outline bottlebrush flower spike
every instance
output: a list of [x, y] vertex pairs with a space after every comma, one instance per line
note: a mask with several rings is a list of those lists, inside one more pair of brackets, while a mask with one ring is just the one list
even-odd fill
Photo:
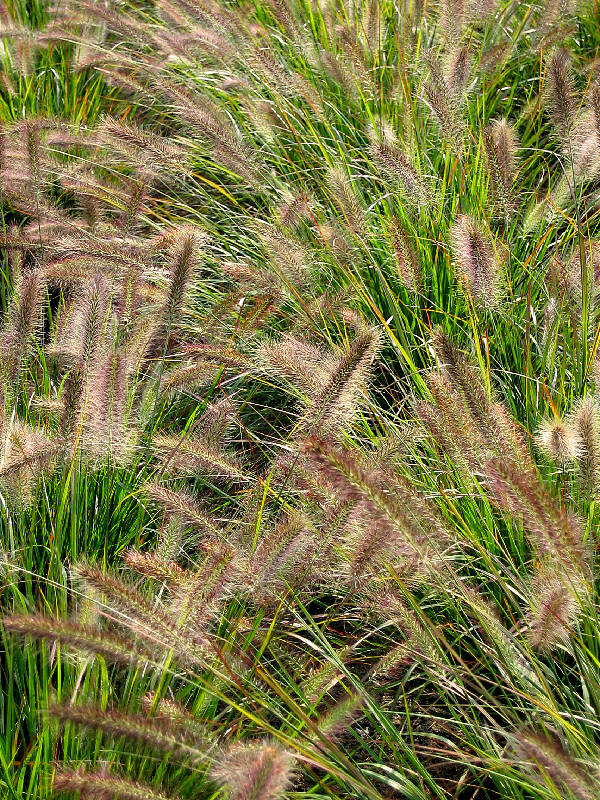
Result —
[[218, 783], [225, 786], [229, 791], [229, 800], [280, 800], [293, 780], [294, 758], [277, 743], [259, 741], [254, 743], [236, 743], [223, 752], [209, 774]]
[[252, 583], [254, 597], [266, 599], [273, 594], [277, 599], [280, 595], [275, 588], [284, 589], [286, 584], [293, 585], [297, 591], [297, 578], [310, 576], [311, 559], [313, 546], [309, 523], [299, 514], [291, 514], [275, 526], [273, 530], [262, 537], [250, 558], [248, 569], [248, 575]]
[[0, 335], [0, 352], [3, 358], [3, 370], [7, 379], [16, 384], [22, 373], [42, 326], [42, 302], [45, 283], [42, 271], [37, 269], [33, 269], [16, 275], [14, 293], [9, 306], [4, 330]]
[[126, 352], [111, 349], [98, 360], [88, 379], [86, 396], [83, 400], [82, 419], [82, 449], [88, 458], [100, 462], [108, 458], [121, 466], [130, 462], [134, 455], [139, 433], [131, 423], [129, 385], [131, 366]]
[[51, 470], [54, 461], [58, 453], [58, 443], [49, 438], [41, 429], [32, 428], [15, 419], [6, 430], [3, 451], [0, 457], [0, 485], [12, 496], [26, 505], [33, 500], [35, 485], [44, 472]]
[[28, 636], [37, 639], [46, 639], [59, 642], [74, 651], [100, 655], [112, 663], [137, 664], [142, 665], [159, 663], [164, 656], [164, 647], [148, 646], [148, 642], [142, 643], [107, 630], [96, 625], [86, 625], [40, 615], [16, 615], [2, 617], [4, 629], [24, 637]]
[[431, 419], [441, 437], [440, 442], [451, 444], [450, 450], [458, 451], [470, 465], [479, 464], [480, 468], [484, 466], [490, 456], [495, 453], [526, 471], [533, 470], [533, 464], [520, 430], [501, 404], [488, 395], [477, 369], [473, 367], [439, 327], [434, 333], [434, 346], [445, 382], [433, 377], [429, 382], [430, 389], [436, 403], [438, 414], [432, 414], [425, 404], [420, 404], [426, 412], [425, 424]]
[[513, 183], [515, 175], [516, 161], [516, 153], [518, 145], [518, 141], [514, 130], [504, 118], [494, 121], [484, 129], [483, 138], [492, 195], [498, 211], [501, 214], [509, 213], [514, 206], [514, 198]]
[[[166, 517], [176, 516], [184, 526], [191, 526], [200, 528], [203, 533], [218, 537], [222, 536], [222, 531], [208, 513], [202, 510], [192, 494], [184, 489], [172, 490], [165, 486], [156, 483], [148, 482], [143, 487], [143, 491], [152, 502], [163, 509]], [[177, 553], [173, 553], [171, 557], [176, 557]]]
[[393, 140], [390, 136], [384, 133], [380, 142], [374, 133], [370, 148], [371, 155], [376, 165], [383, 175], [395, 183], [402, 192], [407, 201], [417, 206], [429, 205], [431, 201], [430, 192], [423, 179], [409, 158]]
[[566, 751], [556, 735], [549, 732], [544, 733], [526, 730], [516, 734], [515, 750], [518, 756], [524, 760], [535, 772], [539, 781], [550, 787], [559, 797], [566, 790], [577, 800], [593, 800], [598, 797], [600, 786], [597, 776], [586, 770], [570, 755]]
[[583, 530], [580, 520], [573, 514], [561, 507], [545, 488], [534, 471], [524, 471], [500, 456], [491, 459], [486, 466], [486, 473], [500, 505], [516, 517], [521, 518], [525, 529], [528, 533], [539, 557], [559, 563], [567, 576], [577, 572], [585, 576], [589, 571], [589, 552], [583, 540]]
[[164, 717], [149, 717], [143, 714], [125, 713], [115, 710], [106, 711], [96, 706], [55, 705], [48, 708], [47, 713], [63, 722], [70, 722], [80, 726], [98, 730], [114, 737], [122, 737], [146, 744], [159, 751], [169, 753], [177, 760], [197, 766], [205, 762], [209, 740], [201, 735], [194, 736], [188, 728], [184, 732], [177, 723]]
[[571, 137], [576, 109], [574, 88], [569, 70], [570, 56], [564, 48], [558, 48], [550, 55], [546, 67], [546, 97], [557, 136], [566, 152], [569, 152], [571, 145]]
[[206, 639], [195, 630], [183, 633], [176, 615], [158, 606], [152, 598], [129, 583], [92, 566], [81, 563], [76, 566], [75, 573], [85, 584], [91, 586], [97, 596], [103, 596], [107, 599], [100, 607], [100, 614], [130, 630], [133, 635], [140, 638], [146, 647], [151, 649], [160, 648], [164, 651], [171, 649], [175, 652], [176, 656], [184, 661], [198, 661], [206, 646]]
[[578, 438], [579, 446], [577, 457], [579, 465], [582, 486], [588, 497], [593, 497], [598, 488], [600, 472], [600, 412], [596, 399], [588, 395], [579, 403], [569, 420]]
[[203, 637], [203, 632], [211, 618], [221, 610], [222, 603], [229, 588], [240, 576], [239, 570], [240, 560], [239, 555], [233, 546], [220, 543], [204, 543], [203, 548], [206, 554], [206, 558], [200, 569], [178, 588], [174, 598], [171, 611], [183, 631], [191, 636], [199, 632], [199, 637]]
[[570, 424], [559, 419], [549, 419], [542, 422], [536, 436], [536, 440], [539, 447], [545, 454], [561, 465], [577, 459], [583, 450], [581, 438], [576, 428]]
[[398, 219], [392, 219], [388, 226], [388, 232], [395, 256], [400, 278], [407, 287], [413, 290], [417, 290], [421, 287], [423, 278], [423, 267], [420, 259], [417, 254], [416, 243], [409, 235], [402, 224]]
[[368, 239], [366, 216], [363, 204], [346, 174], [342, 170], [335, 168], [330, 171], [328, 182], [332, 200], [350, 231], [359, 239]]
[[314, 398], [316, 394], [324, 390], [325, 385], [331, 378], [336, 366], [336, 361], [332, 353], [305, 340], [285, 333], [278, 341], [265, 344], [258, 350], [258, 360], [265, 365], [269, 371], [286, 379], [309, 398]]
[[439, 568], [442, 550], [450, 545], [453, 538], [434, 506], [426, 501], [409, 481], [401, 476], [393, 473], [384, 466], [368, 462], [357, 453], [317, 438], [312, 438], [302, 443], [308, 464], [318, 470], [319, 478], [337, 492], [341, 501], [355, 501], [357, 505], [352, 520], [364, 534], [353, 538], [351, 526], [345, 543], [349, 551], [348, 555], [357, 578], [373, 573], [382, 562], [395, 563], [409, 581], [420, 581], [426, 576], [435, 576]]
[[462, 148], [465, 128], [465, 123], [462, 113], [463, 96], [458, 85], [452, 85], [452, 69], [446, 74], [438, 56], [430, 51], [425, 56], [425, 62], [429, 70], [429, 74], [423, 85], [423, 89], [429, 107], [437, 120], [442, 137], [456, 152], [460, 152]]
[[[359, 694], [352, 694], [338, 701], [325, 710], [319, 718], [316, 724], [320, 735], [324, 737], [330, 741], [334, 741], [347, 731], [355, 720], [360, 714], [365, 699]], [[315, 732], [314, 736], [317, 741], [319, 740], [318, 736]]]
[[153, 444], [156, 455], [165, 470], [169, 473], [176, 473], [180, 475], [190, 475], [203, 474], [223, 480], [246, 482], [255, 480], [252, 475], [245, 472], [234, 457], [224, 453], [221, 448], [207, 442], [205, 437], [201, 435], [164, 435], [160, 434], [153, 437]]
[[76, 792], [80, 797], [92, 800], [112, 800], [115, 796], [122, 800], [177, 800], [176, 796], [158, 792], [149, 785], [111, 774], [104, 770], [95, 772], [78, 770], [77, 771], [62, 769], [55, 774], [53, 786], [54, 792]]
[[131, 549], [124, 555], [124, 561], [126, 566], [144, 576], [166, 582], [169, 586], [173, 587], [183, 583], [189, 578], [188, 573], [173, 560], [167, 560], [154, 553], [150, 553], [142, 552], [136, 549]]
[[451, 238], [454, 257], [457, 262], [467, 289], [473, 296], [476, 301], [487, 307], [492, 307], [497, 303], [501, 280], [501, 266], [488, 231], [484, 230], [483, 226], [467, 215], [461, 213], [451, 230]]
[[532, 647], [542, 650], [549, 650], [559, 644], [567, 641], [581, 612], [581, 602], [589, 594], [585, 583], [574, 576], [570, 579], [564, 572], [544, 568], [538, 571], [532, 590], [531, 601], [534, 609], [528, 619], [527, 637]]
[[312, 433], [323, 432], [334, 434], [351, 421], [356, 413], [362, 395], [366, 390], [366, 386], [370, 372], [380, 346], [381, 338], [378, 330], [364, 327], [350, 343], [347, 349], [339, 358], [331, 376], [322, 389], [311, 398], [311, 407], [299, 424], [301, 428], [309, 428]]
[[78, 361], [86, 374], [94, 363], [98, 354], [105, 344], [111, 311], [110, 285], [104, 276], [97, 274], [90, 279], [71, 301], [66, 310], [62, 312], [57, 329], [55, 343], [49, 348], [50, 352], [63, 357], [72, 362]]

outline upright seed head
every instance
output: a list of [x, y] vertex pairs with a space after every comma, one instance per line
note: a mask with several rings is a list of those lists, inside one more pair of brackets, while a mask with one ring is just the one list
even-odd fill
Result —
[[554, 51], [547, 62], [546, 97], [556, 133], [564, 149], [568, 151], [571, 144], [571, 136], [575, 114], [575, 100], [574, 89], [569, 70], [570, 58], [568, 53], [565, 49], [561, 48]]
[[462, 272], [462, 276], [468, 290], [478, 302], [485, 306], [492, 307], [497, 302], [500, 286], [500, 265], [489, 234], [482, 226], [471, 217], [461, 213], [451, 231], [451, 237], [454, 255]]
[[569, 423], [559, 419], [543, 420], [536, 436], [536, 441], [540, 449], [548, 456], [560, 464], [565, 464], [576, 459], [581, 452], [582, 446], [581, 439], [576, 428]]
[[579, 448], [576, 456], [579, 464], [582, 487], [589, 497], [593, 497], [598, 488], [598, 484], [600, 476], [600, 412], [597, 402], [594, 397], [587, 395], [577, 406], [570, 418], [570, 423], [579, 439]]
[[486, 127], [483, 133], [483, 140], [492, 195], [500, 213], [508, 213], [514, 205], [513, 181], [515, 174], [517, 142], [517, 138], [514, 130], [505, 119], [496, 120]]
[[389, 224], [388, 229], [400, 277], [407, 287], [413, 290], [418, 290], [422, 284], [423, 268], [415, 249], [415, 245], [398, 219], [392, 219]]

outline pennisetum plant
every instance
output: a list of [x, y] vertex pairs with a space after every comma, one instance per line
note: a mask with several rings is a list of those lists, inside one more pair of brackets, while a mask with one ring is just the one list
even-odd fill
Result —
[[[597, 53], [597, 20], [557, 2], [534, 6], [488, 2], [311, 4], [274, 0], [246, 5], [168, 0], [146, 3], [72, 1], [52, 7], [40, 31], [23, 25], [15, 2], [0, 10], [3, 60], [1, 99], [16, 120], [2, 128], [0, 182], [7, 292], [0, 342], [0, 490], [11, 562], [6, 586], [16, 612], [5, 616], [8, 669], [46, 716], [38, 739], [31, 717], [2, 758], [2, 781], [19, 767], [35, 777], [41, 747], [61, 761], [48, 784], [84, 797], [158, 800], [223, 795], [239, 800], [278, 800], [287, 795], [345, 798], [593, 798], [597, 793], [598, 652], [594, 562], [599, 435], [594, 389], [598, 307], [597, 189], [600, 100], [591, 62], [580, 97], [581, 62]], [[42, 87], [61, 65], [104, 111], [86, 125], [84, 102], [72, 122], [21, 111], [34, 98], [72, 95]], [[48, 581], [70, 582], [74, 591], [57, 616], [19, 556], [31, 546], [47, 552]], [[14, 532], [27, 516], [45, 529], [26, 544]], [[90, 559], [77, 557], [81, 520], [89, 518]], [[19, 651], [8, 634], [53, 643]], [[64, 521], [70, 512], [70, 553], [65, 550]]]

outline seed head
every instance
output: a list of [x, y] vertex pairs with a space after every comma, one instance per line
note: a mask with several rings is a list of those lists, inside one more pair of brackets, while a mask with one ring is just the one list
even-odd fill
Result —
[[576, 459], [582, 451], [582, 442], [577, 429], [570, 424], [560, 419], [550, 419], [544, 421], [541, 425], [536, 437], [537, 444], [544, 453], [558, 463], [563, 464]]

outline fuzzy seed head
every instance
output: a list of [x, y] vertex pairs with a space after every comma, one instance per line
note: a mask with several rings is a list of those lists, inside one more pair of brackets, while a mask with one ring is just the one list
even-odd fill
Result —
[[549, 419], [542, 423], [536, 437], [536, 441], [540, 449], [549, 457], [560, 464], [565, 464], [576, 459], [582, 451], [582, 445], [580, 436], [576, 428], [563, 420], [555, 419]]
[[276, 743], [258, 741], [254, 743], [238, 743], [231, 746], [226, 750], [211, 771], [211, 777], [217, 782], [226, 786], [229, 790], [229, 800], [280, 800], [291, 782], [293, 771], [293, 757]]
[[471, 293], [475, 300], [484, 306], [492, 307], [497, 303], [500, 285], [500, 265], [489, 234], [477, 221], [466, 215], [460, 215], [451, 231], [451, 237], [454, 255], [461, 272], [467, 291]]

